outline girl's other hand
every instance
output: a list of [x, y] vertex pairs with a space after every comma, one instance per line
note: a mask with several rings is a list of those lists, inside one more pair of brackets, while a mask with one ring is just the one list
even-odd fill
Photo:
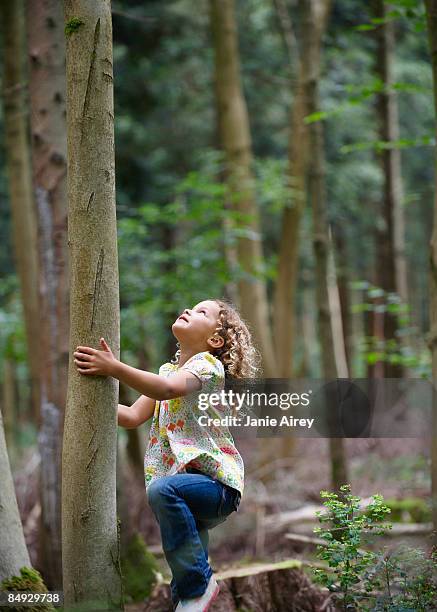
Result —
[[103, 350], [98, 350], [91, 347], [82, 346], [78, 346], [73, 354], [75, 358], [74, 362], [76, 365], [79, 373], [87, 375], [94, 375], [111, 376], [113, 371], [113, 367], [117, 361], [108, 345], [102, 337], [100, 343]]

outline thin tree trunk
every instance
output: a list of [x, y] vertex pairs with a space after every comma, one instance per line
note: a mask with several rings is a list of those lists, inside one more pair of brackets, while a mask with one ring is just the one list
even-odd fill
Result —
[[[350, 362], [351, 366], [351, 377], [363, 375], [365, 377], [367, 373], [365, 364], [364, 363], [363, 373], [354, 371], [354, 365], [362, 362], [362, 353], [359, 346], [364, 342], [366, 333], [366, 328], [367, 312], [361, 312], [356, 313], [351, 316], [351, 345], [352, 349]], [[360, 297], [355, 298], [357, 299], [351, 298], [351, 312], [353, 312], [355, 304], [360, 304], [362, 301]], [[355, 291], [352, 295], [356, 295]]]
[[32, 396], [32, 407], [34, 419], [38, 422], [40, 401], [39, 378], [40, 357], [39, 348], [38, 262], [37, 255], [37, 228], [32, 189], [30, 146], [28, 134], [28, 119], [26, 93], [25, 48], [25, 29], [23, 0], [8, 1], [4, 0], [0, 2], [0, 20], [2, 24], [4, 65], [3, 92], [5, 140], [13, 235], [14, 256], [20, 285], [23, 308]]
[[[239, 309], [240, 308], [238, 286], [236, 279], [238, 267], [238, 252], [232, 236], [233, 223], [230, 214], [232, 210], [232, 203], [226, 199], [224, 206], [226, 213], [223, 219], [223, 236], [224, 252], [227, 268], [229, 272], [229, 279], [226, 284], [224, 290], [225, 297]], [[220, 178], [225, 184], [226, 180], [225, 173], [221, 172]]]
[[332, 236], [334, 244], [334, 252], [336, 253], [338, 263], [336, 273], [341, 313], [342, 338], [344, 338], [345, 354], [345, 358], [349, 374], [351, 376], [353, 361], [353, 349], [354, 343], [351, 316], [350, 291], [349, 285], [350, 281], [349, 274], [349, 261], [344, 233], [340, 225], [332, 224]]
[[[289, 57], [290, 67], [295, 66], [297, 74], [293, 91], [293, 103], [290, 110], [289, 121], [288, 159], [287, 183], [290, 193], [290, 199], [283, 212], [278, 253], [278, 268], [274, 291], [274, 343], [280, 377], [291, 378], [295, 375], [294, 366], [296, 323], [296, 292], [298, 281], [299, 244], [301, 223], [306, 201], [306, 176], [308, 168], [308, 128], [304, 121], [307, 112], [305, 94], [307, 76], [310, 72], [308, 63], [309, 57], [305, 50], [308, 44], [320, 45], [327, 21], [321, 21], [315, 29], [313, 23], [304, 22], [302, 26], [303, 36], [302, 49], [298, 49], [289, 12], [284, 0], [274, 0], [287, 53]], [[291, 456], [294, 445], [294, 439], [288, 440], [283, 439], [278, 442], [281, 456]]]
[[[403, 302], [407, 303], [408, 297], [405, 246], [404, 214], [402, 200], [401, 157], [400, 150], [396, 148], [385, 148], [380, 156], [384, 182], [384, 195], [382, 215], [385, 226], [378, 232], [377, 257], [379, 264], [377, 268], [377, 284], [386, 292], [397, 292]], [[375, 70], [385, 89], [377, 96], [376, 106], [379, 117], [379, 132], [381, 140], [391, 142], [399, 140], [399, 121], [396, 95], [392, 88], [393, 84], [394, 22], [389, 20], [375, 29], [377, 44]], [[385, 343], [394, 339], [400, 346], [400, 341], [395, 338], [398, 326], [396, 314], [386, 311], [384, 319], [384, 331]], [[404, 367], [399, 364], [392, 364], [386, 361], [384, 367], [386, 377], [403, 377]], [[383, 0], [374, 0], [374, 12], [376, 18], [385, 18], [388, 10]]]
[[[383, 345], [384, 341], [384, 313], [378, 305], [382, 301], [381, 299], [370, 295], [368, 289], [363, 289], [362, 294], [361, 301], [370, 305], [370, 310], [363, 311], [363, 332], [368, 345], [367, 352], [377, 350], [377, 347]], [[365, 365], [367, 378], [384, 378], [384, 362], [379, 359], [375, 363], [367, 361]], [[379, 264], [377, 247], [376, 246], [374, 255], [366, 273], [365, 277], [373, 287], [377, 287], [377, 267]], [[379, 213], [379, 203], [370, 197], [366, 204], [371, 214], [376, 218]], [[375, 244], [377, 240], [377, 233], [375, 230]]]
[[41, 508], [39, 536], [39, 565], [50, 588], [62, 589], [61, 538], [61, 470], [62, 434], [67, 384], [69, 317], [69, 286], [67, 252], [66, 135], [65, 104], [65, 49], [63, 7], [58, 0], [34, 0], [27, 3], [27, 30], [29, 65], [29, 88], [31, 119], [33, 180], [38, 221], [39, 283], [40, 311], [42, 315], [39, 328], [40, 348], [46, 357], [41, 363], [40, 377], [41, 391], [39, 446], [41, 458], [41, 477], [40, 486]]
[[[372, 306], [372, 310], [367, 313], [366, 323], [367, 329], [367, 336], [372, 338], [371, 352], [379, 352], [385, 341], [384, 330], [384, 323], [385, 319], [384, 304], [385, 302], [383, 297], [368, 298]], [[367, 370], [367, 378], [384, 378], [384, 361], [378, 359], [373, 363], [368, 363]]]
[[[233, 240], [232, 231], [232, 222], [231, 218], [232, 204], [227, 197], [227, 192], [224, 196], [223, 207], [225, 212], [222, 223], [224, 256], [229, 276], [224, 288], [224, 297], [239, 308], [238, 286], [236, 280], [236, 271], [238, 268], [238, 256], [236, 246]], [[213, 145], [219, 151], [221, 138], [218, 121], [215, 121]], [[225, 185], [226, 183], [226, 173], [221, 163], [217, 178]], [[215, 96], [214, 100], [216, 117], [219, 117], [219, 108], [217, 96]]]
[[[171, 331], [171, 327], [175, 319], [178, 315], [176, 312], [164, 313], [164, 325], [166, 332], [165, 354], [173, 357], [175, 350], [175, 338]], [[166, 252], [172, 252], [175, 248], [177, 243], [179, 227], [178, 229], [170, 225], [166, 225], [162, 228], [161, 241], [163, 248]], [[176, 274], [176, 267], [174, 261], [164, 261], [162, 265], [163, 274], [167, 277]], [[167, 290], [164, 299], [170, 303], [172, 303], [173, 293], [173, 289], [167, 284]]]
[[288, 176], [289, 184], [293, 191], [292, 200], [284, 210], [281, 226], [281, 233], [279, 247], [278, 272], [275, 284], [274, 305], [274, 326], [275, 348], [277, 352], [279, 372], [280, 377], [292, 377], [295, 339], [295, 298], [298, 276], [298, 261], [301, 220], [305, 203], [305, 176], [306, 170], [307, 128], [303, 121], [305, 114], [302, 74], [299, 78], [290, 119], [289, 164]]
[[336, 364], [337, 374], [340, 378], [349, 378], [349, 368], [346, 356], [345, 341], [345, 336], [343, 328], [343, 322], [340, 299], [337, 271], [334, 258], [333, 242], [330, 227], [328, 226], [329, 247], [328, 258], [328, 285], [329, 305], [331, 313], [332, 328], [333, 332], [334, 351]]
[[250, 129], [246, 103], [241, 83], [237, 28], [236, 24], [234, 0], [211, 0], [211, 25], [215, 57], [215, 82], [217, 102], [219, 131], [226, 159], [226, 174], [231, 196], [233, 210], [241, 214], [237, 244], [238, 260], [242, 270], [242, 276], [238, 281], [239, 304], [243, 316], [248, 322], [263, 359], [264, 375], [268, 377], [277, 376], [276, 357], [274, 353], [265, 280], [258, 276], [263, 273], [264, 262], [259, 215], [256, 202], [252, 165], [253, 161]]
[[[435, 189], [434, 202], [433, 231], [430, 245], [429, 262], [430, 266], [429, 270], [430, 310], [430, 331], [428, 337], [430, 350], [432, 354], [432, 381], [437, 380], [437, 158], [436, 156], [435, 173]], [[433, 542], [437, 547], [437, 400], [435, 387], [433, 387], [432, 423], [431, 442], [431, 493], [434, 534]], [[429, 43], [432, 66], [434, 99], [436, 125], [437, 127], [437, 0], [425, 0]]]
[[[311, 160], [309, 165], [308, 188], [313, 217], [313, 243], [315, 258], [316, 280], [316, 297], [318, 312], [318, 330], [321, 344], [322, 372], [325, 379], [332, 380], [338, 377], [337, 363], [335, 358], [334, 343], [328, 289], [328, 275], [329, 239], [326, 204], [325, 183], [325, 166], [322, 122], [318, 121], [309, 125], [309, 151]], [[307, 45], [304, 52], [308, 54], [308, 73], [305, 90], [307, 112], [311, 114], [320, 111], [319, 90], [321, 45], [315, 44], [322, 39], [306, 35]], [[340, 486], [347, 482], [347, 469], [343, 438], [330, 438], [329, 443], [331, 462], [331, 477], [333, 490], [338, 491]], [[311, 30], [317, 31], [326, 20], [330, 7], [330, 0], [314, 0], [302, 5], [306, 14], [305, 23], [311, 25]]]
[[20, 567], [31, 567], [30, 561], [24, 538], [23, 530], [16, 498], [4, 433], [2, 413], [0, 411], [0, 584], [3, 579], [20, 574]]
[[[290, 110], [289, 121], [288, 162], [287, 182], [291, 192], [290, 199], [283, 211], [278, 256], [278, 271], [274, 293], [274, 341], [279, 371], [278, 376], [286, 378], [294, 376], [293, 367], [296, 323], [295, 297], [298, 278], [298, 257], [301, 220], [306, 200], [305, 179], [307, 168], [308, 146], [308, 129], [303, 119], [307, 113], [305, 106], [305, 82], [308, 71], [306, 52], [299, 53], [296, 45], [290, 17], [284, 0], [275, 0], [282, 33], [291, 65], [296, 66], [297, 77], [293, 94], [293, 103]], [[304, 28], [304, 32], [309, 32], [309, 27]], [[316, 34], [322, 35], [322, 30]]]
[[317, 346], [317, 335], [316, 337], [313, 321], [312, 309], [313, 310], [312, 288], [304, 281], [302, 291], [302, 304], [301, 325], [302, 335], [301, 333], [302, 355], [302, 359], [299, 369], [296, 373], [298, 378], [303, 378], [311, 376], [312, 347]]
[[78, 373], [71, 355], [77, 345], [99, 346], [99, 338], [104, 336], [117, 358], [120, 352], [119, 293], [115, 191], [113, 77], [111, 5], [108, 1], [67, 0], [65, 4], [66, 36], [69, 235], [71, 291], [70, 314], [70, 356], [63, 453], [62, 514], [64, 592], [67, 609], [80, 602], [81, 609], [96, 610], [96, 602], [109, 610], [123, 609], [119, 542], [116, 515], [116, 467], [118, 382], [115, 378], [87, 376]]
[[308, 160], [308, 129], [303, 119], [307, 114], [305, 95], [306, 80], [311, 68], [308, 63], [310, 56], [306, 51], [309, 44], [319, 46], [325, 30], [328, 12], [324, 13], [317, 24], [308, 21], [308, 12], [304, 10], [302, 29], [302, 47], [299, 52], [290, 16], [284, 0], [275, 0], [276, 7], [284, 40], [291, 66], [296, 66], [297, 77], [293, 94], [293, 102], [290, 113], [288, 153], [288, 185], [291, 190], [290, 202], [284, 209], [281, 228], [278, 263], [278, 273], [275, 285], [274, 304], [274, 331], [275, 347], [280, 371], [279, 376], [290, 377], [294, 376], [293, 367], [295, 336], [295, 297], [298, 279], [298, 265], [300, 226], [306, 200], [305, 193], [305, 182]]

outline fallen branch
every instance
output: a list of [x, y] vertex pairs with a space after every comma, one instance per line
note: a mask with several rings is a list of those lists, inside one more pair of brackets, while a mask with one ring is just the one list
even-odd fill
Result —
[[409, 535], [418, 535], [431, 533], [433, 530], [433, 523], [392, 523], [393, 527], [384, 534], [388, 536]]
[[292, 533], [285, 534], [285, 538], [292, 541], [300, 543], [326, 546], [327, 542], [323, 539], [309, 536]]
[[[391, 528], [387, 528], [382, 535], [392, 536], [409, 535], [418, 535], [431, 533], [433, 530], [433, 523], [391, 523]], [[366, 533], [371, 534], [378, 530], [378, 525], [376, 525], [374, 529], [363, 529], [361, 533]], [[343, 531], [347, 528], [343, 527], [337, 527], [329, 529], [330, 532]]]
[[[295, 510], [267, 515], [264, 519], [264, 526], [270, 533], [280, 531], [286, 527], [298, 523], [318, 523], [317, 510], [326, 514], [326, 509], [323, 505], [310, 504]], [[418, 535], [431, 533], [433, 529], [432, 523], [392, 523], [392, 529], [386, 531], [386, 536], [411, 535]], [[364, 498], [360, 504], [360, 510], [365, 510], [368, 505], [373, 502], [373, 498]]]

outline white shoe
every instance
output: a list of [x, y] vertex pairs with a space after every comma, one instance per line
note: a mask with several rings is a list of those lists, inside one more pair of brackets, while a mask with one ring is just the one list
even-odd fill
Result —
[[207, 612], [212, 602], [214, 601], [218, 594], [220, 589], [218, 584], [213, 575], [211, 576], [206, 590], [200, 597], [180, 600], [176, 608], [175, 612]]

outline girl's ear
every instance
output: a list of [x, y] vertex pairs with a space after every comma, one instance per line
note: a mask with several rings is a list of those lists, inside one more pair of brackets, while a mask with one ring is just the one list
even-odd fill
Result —
[[220, 348], [224, 345], [224, 339], [219, 335], [214, 335], [208, 339], [208, 343], [215, 349]]

